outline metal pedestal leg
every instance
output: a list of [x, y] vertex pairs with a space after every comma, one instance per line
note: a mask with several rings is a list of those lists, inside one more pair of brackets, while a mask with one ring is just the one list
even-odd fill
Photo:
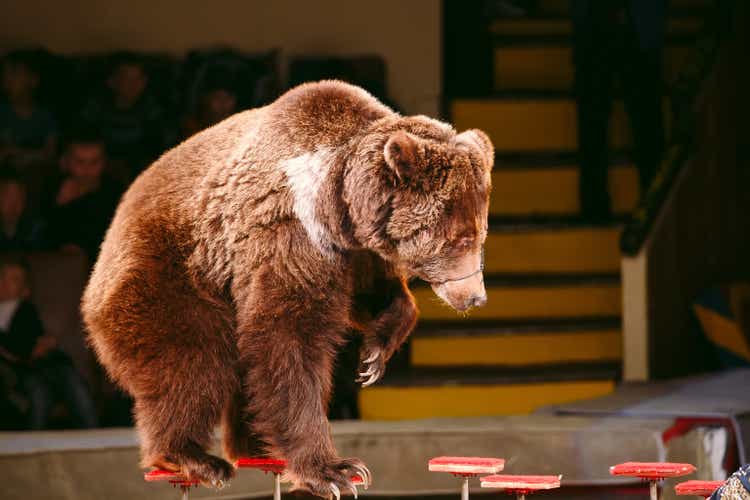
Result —
[[659, 498], [658, 489], [658, 485], [657, 481], [650, 481], [650, 499], [653, 500], [658, 500]]
[[281, 498], [281, 485], [280, 481], [281, 475], [275, 472], [274, 477], [274, 491], [273, 496], [274, 500], [280, 500]]

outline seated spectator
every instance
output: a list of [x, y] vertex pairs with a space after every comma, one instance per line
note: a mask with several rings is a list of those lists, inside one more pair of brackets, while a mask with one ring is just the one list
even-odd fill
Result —
[[35, 305], [29, 300], [30, 294], [27, 271], [22, 262], [7, 260], [0, 263], [0, 363], [15, 374], [25, 397], [28, 401], [27, 428], [34, 430], [46, 428], [54, 404], [59, 401], [65, 402], [74, 426], [84, 428], [97, 426], [97, 417], [91, 397], [82, 378], [76, 371], [69, 356], [57, 348], [56, 338], [45, 334]]
[[37, 101], [36, 92], [39, 85], [39, 73], [36, 67], [31, 52], [17, 51], [7, 55], [2, 66], [2, 80], [3, 90], [6, 100], [0, 104], [0, 161], [5, 161], [18, 168], [23, 168], [31, 164], [50, 162], [55, 152], [58, 130], [56, 121], [50, 112], [42, 108]]
[[233, 71], [218, 69], [208, 73], [200, 84], [200, 89], [193, 99], [192, 112], [183, 122], [183, 137], [188, 137], [208, 127], [225, 119], [238, 111], [239, 95], [237, 76]]
[[60, 161], [63, 176], [52, 183], [46, 198], [46, 215], [48, 239], [51, 246], [66, 251], [83, 251], [93, 263], [98, 254], [99, 248], [113, 215], [121, 194], [121, 186], [104, 174], [107, 160], [104, 143], [95, 133], [82, 133], [70, 138], [65, 148]]
[[27, 206], [27, 191], [24, 182], [17, 176], [12, 173], [2, 173], [0, 177], [0, 252], [9, 252], [41, 250], [44, 246], [43, 231], [43, 225], [41, 220], [30, 213]]
[[104, 94], [91, 100], [85, 105], [81, 115], [82, 120], [94, 129], [101, 131], [114, 169], [124, 171], [129, 178], [134, 177], [149, 165], [165, 148], [165, 120], [162, 108], [154, 96], [147, 92], [148, 77], [144, 63], [136, 54], [121, 53], [114, 56], [106, 83], [107, 88]]

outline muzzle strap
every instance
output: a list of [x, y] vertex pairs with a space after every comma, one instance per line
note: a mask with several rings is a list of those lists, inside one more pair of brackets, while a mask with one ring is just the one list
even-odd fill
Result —
[[477, 274], [481, 274], [484, 270], [484, 247], [482, 247], [480, 251], [480, 265], [479, 269], [467, 275], [457, 278], [445, 279], [447, 280], [430, 282], [432, 284], [444, 284], [444, 283], [460, 281], [467, 279], [476, 275]]

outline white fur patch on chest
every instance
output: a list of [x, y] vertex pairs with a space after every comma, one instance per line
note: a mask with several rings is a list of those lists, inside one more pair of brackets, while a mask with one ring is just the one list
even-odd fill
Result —
[[293, 209], [306, 231], [313, 244], [326, 255], [332, 251], [332, 239], [327, 230], [318, 219], [316, 215], [316, 210], [320, 189], [327, 176], [331, 166], [332, 158], [330, 153], [324, 149], [304, 154], [281, 162], [280, 166], [287, 178], [288, 185], [294, 197]]

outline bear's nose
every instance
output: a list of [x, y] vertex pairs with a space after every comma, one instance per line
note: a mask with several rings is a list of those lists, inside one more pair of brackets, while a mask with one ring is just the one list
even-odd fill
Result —
[[480, 307], [485, 305], [487, 301], [486, 293], [481, 294], [475, 294], [471, 296], [468, 300], [468, 307]]

